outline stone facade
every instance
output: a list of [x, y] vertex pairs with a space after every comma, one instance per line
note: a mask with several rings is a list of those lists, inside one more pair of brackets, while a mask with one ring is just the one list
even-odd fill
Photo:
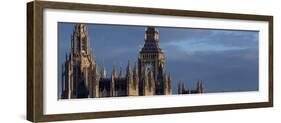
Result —
[[98, 79], [96, 78], [94, 72], [95, 74], [97, 68], [95, 62], [95, 60], [89, 47], [90, 47], [89, 42], [87, 30], [85, 26], [85, 25], [80, 24], [82, 25], [76, 25], [73, 33], [71, 37], [71, 45], [70, 54], [66, 54], [66, 58], [65, 64], [61, 65], [63, 66], [62, 81], [62, 98], [79, 98], [96, 97], [96, 95], [99, 95], [99, 92], [97, 91], [92, 92], [92, 90], [96, 90], [99, 86], [97, 82]]
[[164, 65], [165, 57], [163, 51], [159, 48], [158, 41], [158, 33], [154, 27], [148, 27], [146, 31], [146, 36], [144, 46], [140, 52], [138, 60], [138, 64], [136, 63], [133, 68], [129, 60], [126, 69], [125, 73], [122, 66], [118, 76], [115, 65], [113, 65], [113, 69], [109, 78], [105, 67], [103, 64], [99, 73], [99, 68], [97, 63], [96, 65], [95, 57], [92, 50], [91, 52], [89, 37], [86, 26], [82, 24], [76, 24], [71, 37], [71, 46], [70, 53], [66, 55], [65, 62], [62, 66], [62, 88], [61, 99], [82, 98], [110, 97], [119, 96], [117, 97], [124, 96], [159, 95], [164, 95], [172, 94], [171, 80], [169, 75], [164, 71], [165, 63]]
[[144, 45], [139, 54], [138, 62], [139, 68], [139, 74], [141, 79], [140, 84], [140, 86], [144, 88], [143, 89], [139, 91], [140, 95], [165, 95], [172, 94], [171, 80], [169, 75], [165, 69], [165, 57], [164, 53], [160, 47], [159, 46], [159, 36], [158, 31], [156, 28], [152, 27], [148, 27], [146, 30], [145, 41]]
[[[94, 55], [91, 50], [89, 38], [86, 26], [83, 24], [76, 24], [71, 37], [71, 48], [68, 55], [66, 53], [65, 62], [62, 66], [62, 83], [61, 94], [60, 99], [85, 98], [109, 97], [132, 96], [167, 95], [172, 94], [172, 80], [170, 74], [166, 71], [165, 66], [165, 56], [163, 51], [159, 46], [159, 39], [158, 30], [153, 27], [148, 27], [145, 32], [145, 38], [143, 47], [139, 53], [138, 58], [138, 62], [133, 65], [133, 68], [129, 60], [124, 73], [122, 65], [117, 76], [116, 66], [114, 65], [111, 73], [108, 77], [107, 70], [103, 64], [100, 71]], [[185, 92], [184, 87], [178, 86], [184, 89], [181, 89], [180, 94], [184, 94]], [[203, 92], [203, 86], [201, 92]]]

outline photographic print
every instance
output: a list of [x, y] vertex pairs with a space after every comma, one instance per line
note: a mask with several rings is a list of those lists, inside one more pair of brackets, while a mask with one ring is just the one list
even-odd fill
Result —
[[259, 91], [259, 32], [248, 30], [237, 30], [198, 28], [163, 27], [151, 26], [120, 25], [58, 22], [58, 99], [96, 98], [109, 97], [169, 95], [213, 93], [240, 92], [255, 91]]
[[104, 5], [97, 5], [92, 2], [82, 3], [39, 1], [27, 2], [27, 112], [27, 120], [34, 122], [42, 122], [104, 118], [179, 113], [267, 107], [273, 107], [273, 16], [267, 15], [261, 15], [215, 12], [184, 10]]

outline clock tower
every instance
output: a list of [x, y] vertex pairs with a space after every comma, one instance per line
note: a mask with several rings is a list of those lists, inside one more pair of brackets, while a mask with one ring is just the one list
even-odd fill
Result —
[[[140, 79], [144, 79], [146, 76], [145, 72], [146, 73], [151, 73], [154, 80], [153, 84], [155, 94], [157, 95], [161, 95], [164, 94], [164, 75], [165, 57], [164, 53], [160, 47], [159, 46], [159, 36], [158, 31], [156, 28], [152, 27], [148, 27], [146, 30], [145, 38], [145, 42], [143, 47], [139, 53], [138, 61], [139, 69], [139, 74]], [[140, 87], [144, 86], [143, 82], [140, 82]], [[142, 89], [140, 89], [140, 95], [141, 94], [146, 95], [142, 92], [141, 91]]]

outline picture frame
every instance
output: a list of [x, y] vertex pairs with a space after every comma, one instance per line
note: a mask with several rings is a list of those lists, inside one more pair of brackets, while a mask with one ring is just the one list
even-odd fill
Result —
[[[44, 122], [55, 121], [70, 120], [93, 119], [100, 118], [119, 117], [134, 116], [149, 115], [166, 114], [177, 113], [196, 112], [220, 110], [243, 109], [250, 108], [273, 107], [273, 16], [263, 15], [238, 14], [232, 13], [207, 12], [199, 11], [177, 10], [167, 9], [149, 8], [118, 6], [102, 5], [79, 3], [53, 2], [40, 1], [35, 1], [27, 3], [27, 120], [34, 122]], [[44, 24], [47, 24], [46, 10], [59, 10], [66, 11], [71, 10], [71, 12], [75, 11], [84, 12], [92, 12], [115, 13], [119, 16], [118, 14], [139, 14], [138, 16], [146, 15], [149, 16], [183, 17], [189, 17], [209, 19], [215, 19], [235, 21], [239, 20], [246, 21], [262, 22], [266, 24], [266, 32], [267, 36], [266, 41], [268, 45], [266, 52], [267, 57], [263, 58], [268, 64], [259, 64], [267, 67], [267, 71], [266, 75], [267, 77], [266, 86], [266, 101], [246, 102], [238, 103], [202, 105], [188, 106], [182, 106], [154, 108], [125, 109], [121, 110], [90, 112], [92, 111], [66, 113], [48, 114], [44, 113], [46, 109], [45, 98], [46, 83], [43, 82], [48, 78], [45, 73], [46, 55], [46, 36], [46, 32]], [[129, 23], [128, 21], [123, 23]]]

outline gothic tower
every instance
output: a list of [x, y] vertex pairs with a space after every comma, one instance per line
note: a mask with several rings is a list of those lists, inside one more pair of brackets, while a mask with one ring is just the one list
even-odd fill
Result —
[[[148, 27], [145, 32], [145, 36], [144, 45], [140, 52], [139, 51], [138, 61], [132, 69], [130, 62], [128, 62], [127, 68], [123, 70], [123, 65], [121, 65], [119, 74], [117, 75], [116, 65], [114, 65], [110, 76], [107, 72], [106, 68], [104, 64], [99, 69], [92, 51], [91, 51], [88, 33], [85, 24], [76, 24], [74, 28], [73, 32], [71, 36], [71, 48], [68, 54], [66, 53], [65, 62], [62, 66], [62, 80], [61, 97], [62, 99], [79, 98], [113, 97], [128, 96], [163, 95], [167, 95], [172, 94], [172, 83], [170, 74], [167, 73], [165, 69], [165, 56], [163, 51], [159, 46], [159, 42], [158, 31], [153, 27]], [[202, 83], [198, 85], [197, 91], [203, 93], [203, 87]]]
[[63, 73], [64, 83], [68, 83], [63, 85], [66, 87], [63, 87], [64, 91], [63, 95], [62, 93], [62, 98], [83, 98], [92, 97], [88, 95], [93, 95], [93, 92], [95, 83], [93, 83], [93, 77], [94, 69], [96, 64], [93, 56], [91, 53], [88, 36], [88, 33], [85, 25], [81, 24], [76, 24], [72, 34], [71, 37], [71, 49], [70, 54], [66, 55], [66, 58], [65, 69]]
[[[159, 41], [158, 30], [153, 27], [148, 27], [146, 30], [145, 38], [145, 42], [144, 45], [139, 54], [138, 62], [139, 68], [139, 78], [142, 80], [146, 79], [145, 78], [145, 72], [147, 69], [147, 73], [151, 71], [152, 72], [155, 89], [155, 91], [154, 89], [156, 95], [163, 95], [165, 90], [165, 89], [169, 89], [168, 88], [164, 88], [164, 75], [165, 57], [164, 53], [160, 47], [159, 46]], [[143, 89], [140, 89], [140, 95], [144, 95]], [[141, 86], [146, 85], [141, 83], [140, 83]], [[141, 81], [139, 82], [143, 82], [145, 81]], [[146, 75], [150, 76], [149, 74]], [[144, 88], [146, 87], [141, 87]]]

